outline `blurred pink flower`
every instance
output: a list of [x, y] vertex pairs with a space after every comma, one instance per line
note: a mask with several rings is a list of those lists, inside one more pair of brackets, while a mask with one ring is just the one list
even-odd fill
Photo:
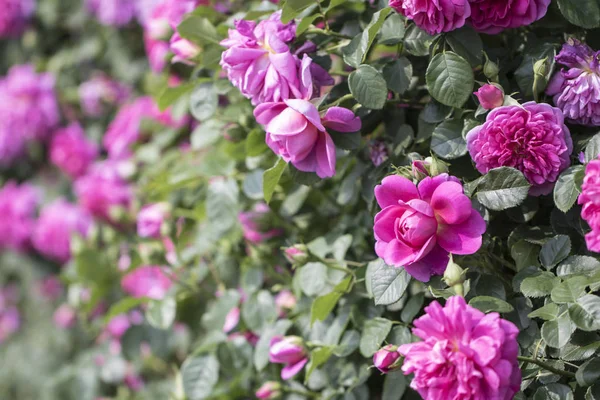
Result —
[[162, 236], [161, 232], [166, 219], [168, 219], [170, 215], [170, 205], [167, 203], [155, 203], [146, 205], [139, 211], [137, 218], [137, 232], [139, 237], [146, 238], [153, 238], [157, 239]]
[[113, 339], [120, 339], [126, 332], [131, 326], [128, 316], [125, 314], [121, 314], [112, 318], [108, 323], [105, 328], [105, 332]]
[[479, 32], [490, 34], [496, 34], [506, 29], [527, 26], [540, 19], [545, 15], [552, 0], [517, 0], [509, 1], [487, 0], [470, 0], [471, 12], [470, 24]]
[[201, 49], [197, 45], [190, 41], [181, 37], [179, 33], [175, 33], [172, 37], [170, 41], [170, 49], [174, 56], [172, 60], [173, 64], [174, 63], [178, 62], [190, 65], [194, 65], [193, 59], [197, 57], [200, 53]]
[[99, 22], [104, 25], [115, 26], [123, 26], [127, 24], [135, 17], [136, 11], [136, 0], [86, 0], [85, 4], [89, 12], [95, 15]]
[[98, 156], [99, 150], [96, 144], [86, 138], [84, 129], [77, 123], [73, 123], [67, 127], [57, 130], [52, 139], [50, 147], [50, 158], [53, 164], [59, 167], [61, 170], [72, 178], [77, 178], [85, 174], [88, 168]]
[[122, 278], [121, 282], [122, 290], [131, 296], [138, 298], [145, 297], [157, 300], [162, 300], [166, 295], [173, 283], [169, 277], [165, 274], [160, 266], [141, 266], [130, 272]]
[[578, 204], [582, 205], [581, 217], [588, 223], [591, 228], [591, 232], [587, 233], [585, 236], [587, 247], [590, 251], [600, 253], [600, 160], [593, 160], [586, 165], [585, 175], [582, 187], [582, 191], [578, 199]]
[[44, 207], [41, 212], [33, 233], [32, 240], [35, 249], [43, 255], [51, 259], [63, 264], [70, 260], [71, 256], [71, 239], [75, 234], [86, 238], [92, 226], [93, 222], [91, 215], [85, 210], [62, 199], [59, 199], [51, 204]]
[[225, 322], [223, 328], [223, 333], [227, 333], [231, 331], [238, 325], [240, 318], [240, 308], [238, 307], [233, 307], [228, 313], [225, 318]]
[[520, 389], [521, 375], [517, 359], [519, 348], [516, 338], [520, 331], [514, 324], [501, 318], [498, 313], [485, 314], [467, 304], [462, 296], [454, 296], [447, 300], [444, 308], [435, 300], [425, 308], [426, 314], [414, 321], [413, 334], [423, 341], [400, 346], [398, 351], [405, 357], [402, 369], [406, 375], [415, 374], [410, 386], [426, 400], [453, 399], [486, 399], [511, 400]]
[[256, 203], [251, 211], [239, 213], [238, 218], [243, 230], [244, 238], [252, 243], [260, 243], [280, 235], [283, 232], [279, 229], [271, 229], [266, 217], [270, 211], [269, 207], [264, 203]]
[[290, 290], [281, 290], [275, 297], [275, 304], [279, 315], [281, 316], [285, 315], [286, 311], [293, 310], [296, 306], [297, 301], [296, 298]]
[[0, 344], [7, 340], [11, 336], [19, 330], [21, 326], [21, 317], [19, 312], [16, 307], [9, 307], [0, 311]]
[[29, 249], [31, 244], [31, 238], [35, 225], [35, 217], [36, 209], [39, 203], [40, 195], [36, 188], [26, 183], [18, 185], [13, 181], [8, 181], [0, 190], [0, 215], [2, 215], [2, 222], [0, 225], [0, 248], [8, 248], [14, 250], [23, 252]]
[[42, 279], [37, 282], [37, 289], [40, 295], [47, 300], [54, 301], [58, 299], [61, 295], [64, 289], [63, 284], [57, 276], [49, 276]]
[[256, 398], [262, 400], [269, 400], [279, 398], [281, 395], [281, 384], [277, 382], [273, 381], [269, 381], [264, 383], [255, 393]]
[[384, 178], [381, 184], [375, 187], [375, 197], [382, 210], [375, 216], [374, 233], [376, 241], [375, 252], [389, 265], [404, 269], [415, 278], [424, 282], [429, 281], [431, 275], [442, 275], [449, 261], [449, 253], [464, 255], [476, 253], [482, 243], [482, 235], [486, 229], [485, 221], [472, 206], [471, 201], [463, 192], [463, 188], [458, 179], [447, 174], [442, 174], [435, 177], [427, 177], [416, 186], [413, 182], [401, 176], [394, 175]]
[[87, 81], [82, 83], [79, 87], [79, 93], [82, 110], [88, 115], [94, 117], [100, 116], [107, 111], [107, 105], [115, 106], [120, 104], [127, 100], [131, 93], [131, 89], [127, 86], [119, 82], [114, 80], [103, 74], [97, 74]]
[[55, 325], [60, 328], [64, 329], [68, 329], [73, 327], [76, 321], [76, 311], [69, 305], [65, 303], [59, 306], [54, 313], [53, 318]]
[[36, 7], [35, 0], [0, 0], [0, 21], [0, 38], [8, 37], [13, 38], [22, 34], [25, 29], [27, 24], [34, 12]]

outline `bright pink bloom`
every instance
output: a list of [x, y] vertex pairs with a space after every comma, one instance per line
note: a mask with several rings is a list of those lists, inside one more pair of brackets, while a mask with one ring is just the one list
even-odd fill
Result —
[[145, 238], [153, 238], [157, 239], [161, 237], [161, 231], [166, 219], [168, 219], [170, 215], [170, 207], [168, 203], [156, 203], [154, 204], [150, 204], [143, 207], [138, 214], [137, 221], [137, 230], [138, 236]]
[[40, 200], [40, 196], [37, 189], [26, 183], [18, 185], [13, 181], [9, 181], [0, 190], [0, 214], [2, 217], [2, 222], [0, 225], [0, 249], [8, 248], [14, 250], [23, 252], [29, 249], [31, 242], [31, 236], [35, 226], [35, 213]]
[[530, 194], [535, 196], [550, 193], [560, 173], [570, 165], [570, 157], [573, 147], [571, 136], [569, 130], [564, 123], [564, 118], [562, 113], [559, 109], [544, 103], [527, 102], [521, 106], [505, 106], [497, 108], [488, 114], [485, 123], [472, 129], [466, 136], [467, 147], [477, 169], [482, 173], [486, 173], [491, 169], [503, 166], [513, 167], [520, 170], [531, 184]]
[[86, 138], [84, 129], [77, 123], [73, 123], [67, 127], [57, 130], [52, 139], [50, 147], [50, 158], [53, 164], [57, 166], [66, 174], [72, 178], [76, 178], [80, 177], [86, 173], [89, 167], [97, 157], [99, 152], [98, 146], [93, 142]]
[[281, 377], [284, 381], [290, 379], [301, 371], [308, 361], [308, 354], [301, 337], [295, 336], [274, 336], [270, 342], [269, 359], [271, 363], [278, 363], [286, 365], [282, 370]]
[[121, 314], [114, 317], [110, 320], [106, 326], [105, 330], [107, 334], [111, 337], [115, 339], [120, 339], [126, 332], [131, 326], [128, 316], [125, 314]]
[[186, 115], [178, 119], [173, 118], [170, 108], [162, 112], [151, 97], [140, 97], [133, 102], [122, 107], [113, 121], [111, 122], [103, 139], [104, 148], [108, 151], [110, 158], [117, 159], [128, 158], [131, 154], [131, 146], [140, 140], [143, 134], [141, 124], [144, 119], [148, 119], [159, 123], [165, 126], [173, 128], [181, 128], [189, 122], [189, 116]]
[[556, 73], [551, 80], [546, 90], [547, 95], [553, 96], [554, 104], [562, 110], [566, 118], [573, 123], [590, 126], [600, 126], [600, 63], [598, 59], [599, 53], [594, 51], [588, 46], [574, 39], [569, 39], [563, 46], [561, 51], [555, 58], [557, 62], [568, 67]]
[[269, 207], [264, 203], [256, 203], [251, 211], [239, 213], [238, 218], [243, 230], [244, 238], [250, 242], [255, 243], [260, 243], [280, 235], [283, 232], [279, 229], [271, 229], [268, 223], [269, 219], [267, 217], [270, 212]]
[[0, 0], [0, 21], [0, 38], [7, 37], [16, 37], [22, 34], [25, 29], [28, 22], [35, 10], [35, 0]]
[[129, 210], [134, 196], [133, 189], [129, 183], [122, 176], [115, 161], [108, 161], [98, 162], [91, 166], [87, 174], [75, 181], [74, 190], [80, 205], [95, 217], [112, 223], [115, 219], [112, 210], [118, 208]]
[[181, 37], [179, 33], [175, 33], [172, 37], [170, 41], [170, 49], [174, 56], [172, 60], [173, 64], [174, 63], [178, 62], [190, 65], [194, 65], [193, 59], [197, 57], [200, 53], [201, 49], [197, 45], [190, 41]]
[[291, 162], [298, 170], [306, 172], [316, 172], [318, 176], [322, 178], [335, 176], [336, 155], [334, 143], [326, 128], [341, 132], [355, 132], [361, 130], [361, 120], [350, 110], [339, 107], [330, 107], [322, 116], [314, 104], [309, 101], [312, 97], [314, 85], [311, 70], [312, 61], [306, 54], [302, 60], [300, 89], [303, 98], [284, 100], [280, 102], [262, 103], [255, 108], [254, 115], [257, 121], [265, 127], [267, 145], [287, 162]]
[[592, 160], [586, 167], [585, 176], [582, 188], [582, 192], [578, 200], [578, 204], [582, 205], [581, 217], [588, 223], [592, 230], [585, 236], [587, 247], [590, 251], [600, 253], [600, 160]]
[[281, 316], [285, 315], [286, 311], [293, 310], [296, 306], [297, 302], [296, 298], [290, 290], [281, 290], [275, 297], [275, 304], [279, 315]]
[[147, 56], [150, 67], [153, 72], [158, 73], [162, 72], [167, 65], [169, 56], [169, 45], [167, 42], [150, 37], [146, 32], [144, 35], [144, 43]]
[[138, 392], [142, 390], [144, 387], [144, 382], [141, 376], [136, 373], [132, 371], [128, 371], [124, 378], [124, 382], [126, 386], [134, 392]]
[[423, 179], [417, 186], [411, 181], [395, 174], [384, 178], [381, 184], [375, 187], [375, 197], [382, 210], [375, 216], [374, 231], [376, 242], [375, 251], [389, 266], [402, 267], [416, 279], [427, 282], [431, 275], [442, 275], [449, 261], [449, 253], [464, 255], [476, 253], [482, 243], [482, 235], [486, 229], [485, 222], [479, 213], [473, 208], [470, 200], [463, 192], [463, 188], [458, 179], [447, 174], [443, 174]]
[[121, 281], [122, 289], [131, 296], [138, 298], [147, 297], [156, 300], [162, 300], [166, 295], [173, 284], [172, 280], [162, 271], [163, 267], [157, 266], [142, 266], [134, 270], [123, 277]]
[[63, 329], [67, 329], [71, 328], [75, 325], [76, 319], [76, 311], [69, 305], [65, 303], [58, 307], [54, 313], [53, 318], [55, 325]]
[[423, 341], [400, 346], [398, 351], [405, 357], [402, 369], [406, 375], [415, 374], [410, 386], [426, 400], [453, 399], [476, 400], [511, 400], [520, 389], [521, 375], [517, 359], [519, 348], [516, 338], [520, 331], [514, 324], [501, 318], [498, 313], [485, 314], [467, 304], [461, 296], [455, 296], [448, 299], [444, 308], [435, 300], [425, 308], [426, 314], [414, 321], [413, 334]]
[[225, 318], [225, 320], [223, 328], [223, 333], [227, 333], [231, 331], [238, 325], [240, 318], [240, 308], [238, 307], [233, 307], [228, 313]]
[[286, 24], [280, 23], [281, 12], [279, 11], [257, 24], [253, 21], [239, 20], [235, 22], [235, 29], [229, 29], [229, 37], [220, 43], [228, 49], [222, 54], [221, 64], [232, 84], [240, 90], [243, 95], [252, 100], [253, 105], [269, 102], [279, 101], [293, 97], [300, 98], [298, 68], [298, 58], [290, 52], [287, 43], [295, 39], [295, 26], [293, 22]]
[[86, 6], [89, 12], [95, 15], [95, 16], [101, 24], [111, 26], [123, 26], [127, 24], [135, 17], [136, 11], [136, 0], [86, 0]]
[[82, 83], [79, 87], [79, 93], [81, 106], [84, 112], [90, 116], [97, 117], [105, 113], [108, 105], [114, 106], [122, 103], [127, 100], [131, 93], [130, 88], [125, 85], [110, 78], [102, 74], [97, 74], [89, 80]]
[[482, 108], [489, 110], [502, 106], [504, 102], [504, 94], [503, 90], [499, 87], [493, 84], [486, 84], [481, 86], [478, 91], [474, 93], [477, 97], [480, 103]]
[[92, 226], [93, 221], [91, 216], [88, 212], [81, 208], [64, 200], [60, 199], [42, 209], [40, 216], [33, 233], [32, 241], [36, 250], [45, 256], [60, 263], [65, 263], [71, 259], [71, 239], [75, 234], [86, 238]]
[[398, 368], [397, 361], [401, 356], [398, 350], [397, 346], [390, 344], [385, 346], [376, 352], [373, 357], [373, 363], [376, 368], [381, 372], [385, 374]]
[[390, 0], [388, 4], [399, 13], [414, 21], [416, 25], [431, 35], [435, 35], [444, 32], [448, 32], [459, 28], [464, 25], [466, 20], [471, 14], [471, 8], [468, 0]]
[[526, 26], [542, 18], [546, 13], [551, 0], [470, 0], [471, 10], [471, 17], [469, 21], [476, 30], [483, 33], [492, 34], [497, 34], [505, 29]]
[[269, 381], [264, 383], [255, 393], [256, 398], [262, 400], [269, 400], [278, 398], [281, 394], [281, 384], [277, 382], [273, 381]]

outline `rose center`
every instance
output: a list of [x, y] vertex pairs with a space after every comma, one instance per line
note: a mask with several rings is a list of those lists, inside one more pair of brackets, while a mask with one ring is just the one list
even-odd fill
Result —
[[437, 229], [437, 222], [435, 218], [427, 216], [416, 211], [407, 211], [403, 216], [396, 221], [397, 225], [396, 233], [397, 239], [402, 241], [412, 247], [418, 247], [424, 245], [431, 236], [434, 235]]

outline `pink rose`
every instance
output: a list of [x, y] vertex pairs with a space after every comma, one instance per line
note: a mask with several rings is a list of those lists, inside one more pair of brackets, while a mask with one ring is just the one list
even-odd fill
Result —
[[401, 345], [398, 351], [405, 357], [402, 368], [406, 375], [415, 374], [410, 386], [419, 393], [424, 400], [457, 399], [478, 399], [511, 400], [520, 389], [521, 375], [517, 359], [519, 348], [517, 337], [519, 330], [514, 324], [501, 318], [498, 313], [485, 314], [467, 304], [462, 296], [454, 296], [447, 300], [444, 308], [435, 300], [425, 308], [426, 314], [414, 321], [413, 334], [423, 341]]
[[79, 88], [79, 93], [81, 106], [85, 114], [95, 117], [101, 116], [106, 111], [106, 105], [117, 105], [123, 103], [129, 97], [131, 90], [129, 87], [102, 74], [97, 74], [87, 81], [82, 83]]
[[281, 384], [273, 381], [269, 381], [264, 383], [255, 393], [257, 399], [264, 400], [269, 400], [278, 398], [281, 394]]
[[69, 305], [65, 303], [58, 307], [54, 313], [53, 318], [55, 325], [63, 329], [67, 329], [71, 328], [75, 325], [76, 321], [76, 311]]
[[504, 93], [502, 89], [497, 86], [493, 84], [484, 84], [478, 91], [474, 93], [477, 97], [480, 103], [482, 108], [489, 110], [502, 106], [504, 102]]
[[416, 25], [431, 35], [435, 35], [444, 32], [448, 32], [459, 28], [464, 25], [466, 20], [471, 14], [471, 8], [468, 0], [390, 0], [388, 4], [399, 13], [414, 21]]
[[379, 350], [374, 354], [373, 359], [373, 363], [376, 368], [381, 372], [385, 374], [398, 368], [399, 366], [397, 362], [401, 356], [398, 352], [398, 347], [394, 345], [389, 344]]
[[546, 13], [551, 0], [514, 0], [510, 1], [500, 0], [470, 0], [471, 12], [471, 17], [469, 21], [476, 30], [483, 33], [492, 34], [497, 34], [505, 29], [526, 26], [542, 18]]
[[40, 194], [37, 189], [26, 183], [18, 185], [13, 181], [8, 181], [0, 190], [0, 215], [2, 215], [2, 222], [0, 225], [0, 249], [8, 248], [16, 251], [25, 252], [30, 248], [31, 242], [31, 238], [35, 225], [35, 215], [40, 199]]
[[97, 157], [99, 151], [97, 145], [86, 138], [84, 130], [77, 122], [67, 127], [56, 131], [52, 139], [50, 147], [50, 158], [53, 164], [59, 167], [61, 170], [72, 178], [77, 178], [85, 174], [88, 168]]
[[244, 238], [252, 243], [260, 243], [280, 235], [283, 232], [279, 229], [273, 229], [269, 226], [267, 217], [270, 211], [269, 207], [264, 203], [256, 203], [251, 211], [239, 213], [238, 218], [243, 230]]
[[166, 219], [169, 218], [170, 212], [170, 205], [167, 203], [156, 203], [154, 204], [150, 204], [143, 207], [138, 214], [137, 221], [137, 230], [138, 236], [145, 238], [153, 238], [157, 239], [162, 236], [161, 231]]
[[383, 209], [375, 217], [374, 232], [376, 241], [375, 252], [389, 265], [405, 268], [408, 273], [417, 279], [425, 282], [429, 280], [431, 275], [442, 275], [449, 261], [449, 253], [464, 255], [476, 253], [482, 243], [482, 235], [486, 229], [485, 222], [479, 213], [473, 209], [470, 199], [463, 193], [463, 189], [457, 178], [444, 174], [433, 177], [427, 177], [416, 186], [413, 182], [403, 177], [395, 175], [384, 178], [381, 184], [375, 187], [375, 196], [379, 205]]
[[578, 204], [582, 205], [581, 217], [589, 224], [591, 231], [585, 235], [587, 247], [590, 251], [600, 253], [600, 160], [593, 160], [586, 166], [585, 175], [582, 187], [582, 192], [578, 199]]
[[0, 14], [0, 38], [15, 38], [22, 34], [26, 27], [26, 26], [34, 12], [36, 7], [35, 0], [0, 0], [0, 10], [3, 10]]
[[282, 370], [281, 377], [283, 380], [287, 380], [298, 374], [306, 364], [308, 361], [308, 354], [303, 342], [302, 338], [295, 336], [274, 336], [270, 342], [269, 359], [271, 363], [278, 363], [286, 365]]
[[122, 289], [129, 295], [137, 298], [146, 297], [156, 300], [161, 300], [166, 297], [167, 293], [173, 284], [170, 278], [163, 272], [162, 267], [156, 266], [143, 266], [134, 270], [123, 277], [121, 281]]
[[172, 60], [173, 64], [174, 63], [178, 62], [190, 65], [194, 65], [193, 59], [197, 57], [200, 53], [201, 49], [197, 45], [190, 41], [181, 37], [179, 33], [175, 33], [172, 37], [170, 41], [170, 49], [175, 55]]

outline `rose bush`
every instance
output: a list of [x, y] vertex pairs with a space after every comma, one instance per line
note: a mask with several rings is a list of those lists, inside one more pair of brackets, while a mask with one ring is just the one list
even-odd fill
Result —
[[0, 0], [0, 399], [86, 400], [319, 399], [323, 400], [476, 399], [600, 399], [600, 97], [599, 50], [600, 8], [596, 1], [536, 0], [282, 0]]

